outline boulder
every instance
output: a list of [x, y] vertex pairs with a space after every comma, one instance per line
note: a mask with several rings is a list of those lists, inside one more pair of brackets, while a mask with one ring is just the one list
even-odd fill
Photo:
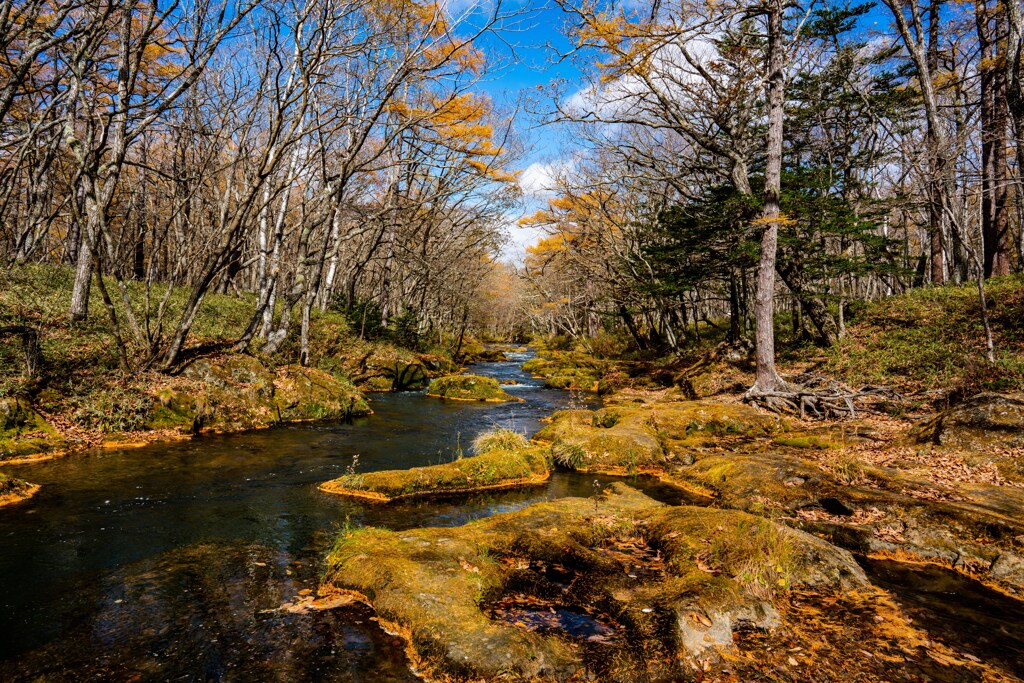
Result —
[[520, 402], [524, 400], [511, 395], [503, 390], [496, 379], [472, 375], [450, 375], [435, 379], [430, 384], [427, 390], [427, 396], [460, 401], [509, 402], [516, 401]]
[[914, 442], [968, 449], [1000, 447], [1024, 447], [1024, 394], [1012, 394], [984, 393], [977, 395], [926, 420], [912, 429], [910, 435]]

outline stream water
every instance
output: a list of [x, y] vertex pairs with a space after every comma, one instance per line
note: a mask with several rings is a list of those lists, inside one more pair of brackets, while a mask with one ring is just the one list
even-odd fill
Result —
[[[37, 497], [0, 513], [0, 681], [199, 680], [270, 681], [413, 681], [401, 642], [379, 630], [368, 609], [359, 607], [293, 615], [275, 609], [318, 584], [323, 558], [343, 524], [398, 528], [449, 526], [546, 499], [591, 493], [610, 478], [556, 472], [545, 486], [475, 496], [381, 506], [363, 504], [318, 492], [317, 484], [347, 472], [413, 467], [449, 460], [479, 433], [497, 424], [532, 434], [551, 411], [592, 400], [542, 387], [519, 369], [525, 355], [513, 355], [509, 362], [478, 364], [472, 372], [518, 383], [505, 388], [526, 399], [526, 403], [476, 404], [443, 402], [414, 393], [374, 395], [374, 415], [346, 424], [313, 424], [116, 451], [101, 451], [6, 471], [44, 485]], [[961, 629], [935, 609], [934, 585], [880, 564], [872, 573], [884, 576], [923, 617], [954, 640]], [[665, 502], [683, 502], [678, 492], [646, 480], [630, 482]], [[1007, 668], [1022, 664], [1020, 640], [1012, 637]], [[956, 592], [958, 578], [949, 574], [941, 590]], [[1020, 615], [1005, 623], [1024, 628]]]
[[[543, 387], [519, 369], [526, 356], [517, 355], [508, 362], [477, 364], [472, 372], [518, 383], [506, 388], [526, 403], [484, 404], [445, 402], [414, 393], [373, 395], [374, 415], [346, 424], [315, 424], [199, 439], [121, 451], [101, 451], [6, 471], [44, 486], [35, 498], [0, 513], [0, 680], [278, 680], [413, 681], [400, 643], [380, 631], [366, 610], [348, 609], [306, 614], [266, 613], [318, 584], [322, 560], [342, 524], [402, 527], [458, 525], [479, 517], [566, 495], [591, 495], [606, 478], [556, 472], [546, 486], [484, 495], [382, 506], [363, 504], [319, 492], [316, 486], [353, 468], [359, 472], [426, 465], [450, 460], [459, 447], [467, 451], [475, 435], [497, 424], [532, 434], [540, 427], [539, 419], [553, 411], [587, 399]], [[673, 494], [650, 483], [651, 493], [662, 499]]]

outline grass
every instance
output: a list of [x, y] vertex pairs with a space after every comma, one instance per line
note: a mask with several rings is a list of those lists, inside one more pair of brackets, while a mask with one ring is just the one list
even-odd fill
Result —
[[526, 448], [529, 444], [528, 439], [522, 434], [513, 429], [505, 427], [495, 427], [477, 436], [472, 442], [473, 452], [478, 455], [500, 450], [515, 450]]
[[856, 307], [848, 324], [846, 337], [835, 347], [824, 352], [808, 348], [795, 352], [795, 359], [820, 361], [822, 371], [855, 386], [887, 384], [905, 393], [940, 391], [960, 397], [983, 391], [1019, 391], [1024, 389], [1024, 274], [991, 279], [986, 284], [988, 304], [996, 351], [996, 365], [987, 363], [984, 329], [981, 322], [980, 303], [975, 285], [947, 286], [914, 290], [906, 294]]

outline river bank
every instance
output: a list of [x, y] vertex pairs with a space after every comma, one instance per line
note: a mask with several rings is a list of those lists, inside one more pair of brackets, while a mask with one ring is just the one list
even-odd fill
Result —
[[[424, 389], [430, 380], [459, 370], [450, 350], [438, 341], [417, 350], [403, 348], [386, 337], [370, 340], [353, 333], [348, 317], [336, 310], [315, 311], [311, 327], [309, 366], [296, 365], [294, 342], [287, 342], [273, 354], [261, 353], [259, 343], [243, 354], [232, 350], [248, 324], [252, 303], [246, 295], [209, 294], [194, 323], [192, 343], [178, 365], [166, 372], [147, 364], [126, 373], [121, 369], [98, 292], [92, 291], [94, 316], [84, 322], [68, 323], [65, 310], [72, 283], [71, 269], [47, 266], [27, 266], [0, 272], [0, 325], [17, 325], [38, 333], [39, 356], [37, 365], [27, 374], [18, 337], [0, 339], [0, 469], [98, 449], [120, 449], [193, 438], [198, 435], [235, 433], [309, 421], [339, 421], [368, 414], [367, 393]], [[459, 349], [460, 363], [499, 358], [502, 353], [465, 336]], [[19, 486], [16, 495], [12, 483], [0, 498], [0, 505], [16, 503], [39, 491], [35, 486]], [[182, 305], [187, 292], [179, 291], [166, 302], [169, 312]], [[128, 291], [133, 296], [145, 296], [135, 288]]]
[[[658, 504], [619, 487], [588, 501], [559, 501], [561, 507], [537, 506], [454, 529], [393, 532], [381, 528], [344, 531], [331, 553], [323, 595], [349, 590], [374, 609], [390, 632], [401, 634], [417, 671], [431, 680], [573, 680], [584, 671], [608, 680], [660, 680], [685, 675], [701, 680], [744, 680], [764, 676], [793, 681], [825, 676], [832, 680], [1015, 680], [1024, 667], [1021, 646], [1007, 630], [982, 652], [948, 635], [938, 644], [931, 633], [915, 625], [890, 577], [879, 585], [861, 573], [850, 552], [875, 572], [910, 576], [906, 567], [929, 565], [964, 577], [963, 591], [1006, 596], [1008, 610], [1020, 609], [1024, 586], [1024, 450], [1024, 401], [1015, 394], [984, 394], [940, 412], [897, 417], [883, 410], [888, 394], [858, 418], [838, 421], [808, 420], [759, 411], [715, 383], [684, 371], [668, 389], [628, 388], [604, 394], [602, 405], [555, 412], [521, 453], [545, 452], [550, 470], [623, 477], [654, 476], [708, 506], [740, 515], [719, 520], [708, 507], [690, 508], [698, 527], [658, 522]], [[374, 478], [414, 486], [417, 496], [450, 495], [450, 478], [441, 486], [431, 482], [438, 467], [377, 473]], [[699, 367], [716, 378], [745, 376], [745, 359], [723, 355]], [[566, 357], [550, 353], [543, 362], [557, 377], [580, 373], [561, 369]], [[785, 537], [792, 529], [821, 544], [812, 551]], [[346, 475], [335, 484], [374, 488], [372, 480]], [[468, 472], [484, 467], [487, 454], [460, 461]], [[832, 566], [851, 579], [824, 579]], [[697, 398], [695, 386], [712, 388], [709, 398]], [[739, 555], [715, 556], [715, 549], [733, 548]], [[751, 533], [771, 539], [750, 547]], [[523, 367], [536, 373], [542, 364], [532, 360]], [[464, 480], [464, 493], [483, 484]], [[459, 623], [455, 632], [441, 625]]]

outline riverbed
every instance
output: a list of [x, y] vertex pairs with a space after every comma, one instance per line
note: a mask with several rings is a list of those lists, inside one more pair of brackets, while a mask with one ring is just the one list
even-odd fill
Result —
[[[373, 415], [347, 423], [314, 423], [233, 435], [213, 436], [122, 451], [104, 450], [6, 471], [44, 486], [34, 499], [0, 511], [0, 680], [145, 680], [414, 681], [401, 641], [381, 630], [365, 606], [296, 614], [278, 609], [318, 586], [324, 557], [341, 529], [367, 525], [401, 528], [459, 525], [476, 518], [559, 497], [591, 495], [612, 479], [556, 471], [545, 485], [527, 489], [383, 506], [352, 501], [317, 491], [318, 484], [344, 474], [434, 464], [470, 453], [473, 437], [494, 426], [511, 427], [529, 435], [539, 429], [543, 417], [560, 408], [594, 406], [595, 397], [548, 389], [520, 371], [525, 354], [513, 354], [508, 362], [477, 364], [472, 372], [515, 383], [504, 387], [526, 402], [501, 404], [446, 402], [417, 393], [373, 394]], [[1017, 601], [984, 592], [985, 608], [976, 614], [962, 603], [978, 603], [981, 588], [949, 572], [921, 573], [880, 562], [867, 567], [937, 638], [960, 644], [980, 658], [999, 657], [1005, 671], [1024, 667], [1024, 622]], [[629, 482], [664, 502], [686, 502], [681, 492], [641, 478]], [[1000, 609], [998, 636], [987, 616]], [[991, 643], [978, 636], [993, 632]]]

